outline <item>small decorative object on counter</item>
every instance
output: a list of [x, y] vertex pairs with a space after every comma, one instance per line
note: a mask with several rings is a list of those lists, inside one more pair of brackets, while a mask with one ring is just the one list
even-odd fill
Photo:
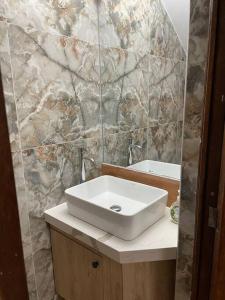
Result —
[[171, 205], [170, 210], [170, 214], [172, 221], [173, 222], [177, 224], [178, 224], [179, 220], [179, 215], [180, 201], [180, 197], [179, 192], [181, 191], [178, 191], [178, 196], [176, 201]]

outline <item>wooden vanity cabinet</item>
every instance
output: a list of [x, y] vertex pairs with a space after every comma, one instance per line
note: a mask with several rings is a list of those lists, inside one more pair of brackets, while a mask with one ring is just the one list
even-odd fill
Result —
[[139, 263], [120, 264], [99, 253], [95, 250], [84, 245], [80, 242], [52, 228], [51, 233], [54, 272], [55, 284], [57, 293], [66, 300], [158, 300], [174, 300], [175, 272], [175, 260]]

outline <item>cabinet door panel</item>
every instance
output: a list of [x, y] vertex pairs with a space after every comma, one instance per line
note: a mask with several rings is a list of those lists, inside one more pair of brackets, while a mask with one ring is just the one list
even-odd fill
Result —
[[54, 265], [54, 273], [56, 289], [58, 294], [67, 300], [103, 300], [103, 283], [102, 260], [100, 256], [64, 236], [55, 230], [51, 229], [52, 248]]

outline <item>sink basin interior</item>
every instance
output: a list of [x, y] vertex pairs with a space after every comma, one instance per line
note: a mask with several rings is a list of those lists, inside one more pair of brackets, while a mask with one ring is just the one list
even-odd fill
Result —
[[138, 183], [126, 180], [111, 176], [101, 176], [97, 178], [90, 181], [74, 187], [70, 188], [65, 191], [67, 195], [74, 198], [82, 200], [99, 207], [103, 208], [112, 212], [118, 214], [126, 216], [131, 216], [136, 214], [144, 209], [162, 197], [167, 195], [166, 191], [153, 187]]
[[[120, 213], [124, 215], [132, 215], [136, 213], [147, 206], [147, 203], [142, 203], [144, 202], [134, 200], [122, 195], [112, 192], [108, 191], [100, 194], [94, 197], [89, 199], [89, 200], [97, 205], [107, 209], [109, 209], [115, 212]], [[118, 210], [115, 209], [118, 207]]]

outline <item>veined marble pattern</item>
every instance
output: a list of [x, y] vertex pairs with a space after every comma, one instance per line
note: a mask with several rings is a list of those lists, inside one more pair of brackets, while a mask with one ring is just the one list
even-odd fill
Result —
[[33, 256], [35, 271], [35, 277], [37, 289], [39, 300], [41, 299], [46, 300], [51, 299], [51, 300], [55, 299], [55, 290], [53, 272], [52, 258], [50, 236], [48, 227], [43, 218], [33, 217], [35, 216], [30, 216], [31, 231], [31, 235], [33, 248]]
[[78, 172], [79, 168], [79, 157], [77, 147], [72, 143], [68, 143], [66, 144], [45, 146], [33, 149], [23, 151], [23, 155], [25, 172], [25, 176], [27, 187], [29, 202], [29, 206], [30, 216], [33, 216], [41, 218], [43, 215], [43, 211], [65, 201], [64, 194], [64, 190], [69, 187], [79, 183], [79, 176]]
[[210, 18], [210, 0], [191, 0], [190, 33], [188, 60], [187, 91], [185, 107], [184, 132], [182, 166], [182, 180], [179, 235], [178, 256], [176, 279], [176, 300], [191, 300], [192, 273], [195, 224], [196, 197], [198, 182], [198, 174], [200, 147], [202, 120], [202, 113], [204, 97], [206, 68], [207, 62], [208, 39]]
[[123, 166], [128, 166], [129, 152], [128, 154], [129, 140], [131, 138], [133, 143], [142, 147], [141, 149], [135, 148], [133, 149], [132, 154], [133, 163], [135, 163], [147, 159], [147, 127], [142, 129], [137, 130], [130, 132], [121, 132], [113, 134], [104, 135], [104, 162], [116, 165]]
[[34, 300], [38, 299], [37, 298], [34, 267], [32, 245], [30, 233], [30, 226], [28, 214], [28, 204], [25, 185], [24, 172], [22, 157], [22, 152], [13, 152], [12, 155], [13, 164], [16, 189], [18, 206], [20, 220], [21, 234], [23, 249], [23, 253], [24, 257], [25, 265], [27, 280], [29, 295], [30, 299]]
[[[87, 180], [100, 175], [100, 165], [104, 157], [104, 161], [126, 166], [128, 157], [128, 139], [132, 137], [133, 143], [141, 145], [142, 149], [133, 149], [133, 163], [148, 158], [148, 150], [153, 156], [163, 160], [176, 161], [178, 156], [176, 147], [180, 137], [175, 112], [179, 115], [180, 88], [183, 78], [179, 78], [184, 54], [173, 28], [159, 0], [142, 1], [102, 0], [2, 0], [0, 6], [0, 31], [0, 48], [1, 68], [4, 74], [4, 85], [12, 151], [18, 151], [13, 154], [18, 200], [20, 209], [23, 244], [30, 299], [35, 300], [51, 300], [55, 299], [50, 242], [48, 229], [43, 219], [43, 211], [64, 201], [64, 189], [79, 182], [80, 176], [80, 160], [78, 148], [83, 147], [85, 156], [95, 158], [96, 166], [87, 161]], [[173, 108], [174, 114], [169, 113]], [[99, 41], [101, 45], [99, 54]]]
[[165, 65], [166, 60], [163, 58], [155, 56], [149, 55], [149, 80], [148, 85], [149, 85], [148, 89], [149, 109], [148, 116], [149, 120], [149, 126], [152, 126], [153, 124], [157, 124], [159, 120], [159, 104], [161, 96], [162, 86], [165, 74]]
[[160, 0], [149, 0], [150, 7], [149, 12], [149, 19], [150, 41], [150, 53], [158, 56], [175, 59], [185, 60], [185, 53], [183, 49], [176, 33], [167, 13], [164, 8]]
[[7, 114], [8, 126], [10, 137], [11, 151], [17, 151], [20, 149], [18, 131], [17, 117], [16, 113], [16, 109], [13, 92], [13, 87], [12, 74], [10, 57], [10, 53], [8, 37], [8, 24], [4, 22], [0, 22], [0, 63], [3, 82], [5, 102]]
[[155, 56], [149, 55], [149, 119], [150, 125], [156, 123], [162, 124], [164, 123], [175, 122], [183, 119], [184, 94], [185, 72], [185, 63], [178, 60], [167, 59]]
[[159, 125], [152, 127], [151, 126], [148, 130], [148, 159], [153, 160], [166, 162], [171, 163], [177, 163], [176, 149], [177, 147], [177, 123], [169, 123], [167, 124]]
[[160, 0], [141, 1], [134, 0], [127, 2], [120, 0], [115, 1], [107, 0], [100, 0], [99, 10], [100, 38], [100, 43], [102, 47], [109, 47], [126, 49], [137, 53], [144, 54], [149, 53], [164, 57], [185, 60], [185, 53], [182, 47], [172, 24]]
[[38, 30], [55, 34], [59, 34], [69, 36], [74, 36], [75, 38], [95, 44], [98, 43], [98, 30], [97, 23], [98, 25], [97, 8], [97, 0], [2, 0], [0, 4], [0, 20], [6, 20], [11, 23], [21, 26], [25, 31], [30, 32]]
[[184, 90], [185, 74], [185, 64], [182, 62], [149, 55], [140, 56], [132, 52], [124, 51], [122, 49], [110, 48], [101, 51], [101, 69], [102, 91], [102, 108], [104, 131], [110, 134], [120, 131], [130, 131], [140, 128], [145, 128], [152, 124], [160, 124], [180, 121], [183, 117]]
[[158, 103], [158, 120], [160, 123], [175, 122], [183, 119], [184, 98], [185, 76], [185, 65], [183, 62], [168, 59], [164, 60], [165, 65], [163, 76], [161, 83], [161, 94]]
[[43, 218], [43, 214], [45, 210], [53, 207], [65, 201], [64, 190], [69, 187], [78, 184], [80, 180], [80, 155], [79, 148], [84, 146], [84, 155], [88, 157], [93, 157], [96, 163], [96, 167], [90, 164], [86, 164], [87, 170], [86, 169], [87, 180], [99, 175], [99, 166], [102, 159], [102, 152], [100, 140], [90, 139], [86, 139], [78, 142], [71, 142], [66, 144], [45, 146], [40, 147], [23, 151], [23, 156], [25, 172], [25, 177], [27, 192], [27, 196], [29, 200], [29, 216], [33, 253], [36, 281], [39, 299], [46, 300], [53, 299], [55, 293], [52, 266], [51, 247], [48, 228]]
[[[64, 194], [65, 189], [79, 183], [80, 177], [80, 171], [81, 165], [79, 148], [84, 147], [84, 156], [93, 158], [96, 162], [96, 169], [102, 161], [102, 152], [100, 139], [86, 139], [78, 142], [70, 142], [65, 144], [45, 146], [35, 148], [23, 151], [23, 155], [25, 172], [25, 177], [27, 186], [28, 196], [30, 200], [29, 210], [31, 215], [38, 217], [42, 217], [45, 210], [62, 202], [65, 201]], [[90, 178], [93, 171], [93, 166], [87, 165], [87, 178]]]
[[132, 131], [139, 128], [146, 128], [148, 123], [148, 56], [141, 56], [132, 52], [121, 50], [123, 49], [110, 48], [101, 50], [101, 72], [102, 110], [104, 131], [108, 133], [114, 133], [120, 131]]
[[148, 57], [144, 58], [141, 58], [136, 69], [122, 79], [121, 97], [118, 104], [118, 123], [120, 131], [126, 131], [138, 129], [147, 127], [148, 123], [148, 108], [149, 110], [148, 101], [148, 81], [149, 77], [148, 68]]
[[149, 48], [149, 6], [147, 1], [143, 0], [131, 0], [128, 2], [120, 0], [99, 0], [99, 19], [100, 43], [102, 47], [109, 47], [126, 49], [131, 51], [144, 53], [148, 52]]
[[[149, 127], [148, 142], [148, 158], [174, 163], [180, 163], [180, 159], [181, 145], [181, 134], [178, 130], [178, 122], [183, 119], [184, 90], [185, 74], [185, 64], [178, 60], [173, 60], [150, 55], [141, 56], [134, 53], [120, 49], [112, 48], [101, 50], [102, 105], [103, 123], [103, 133], [107, 141], [110, 135], [112, 139], [104, 149], [106, 162], [118, 164], [126, 165], [126, 154], [123, 149], [129, 137], [129, 132]], [[119, 140], [123, 136], [122, 148], [116, 156], [118, 159], [117, 163], [113, 152], [116, 147], [117, 141], [112, 142], [116, 137], [115, 132]]]
[[67, 141], [77, 140], [83, 136], [92, 136], [99, 131], [100, 117], [99, 78], [98, 47], [79, 41], [73, 38], [66, 38], [38, 32], [28, 34], [18, 26], [10, 25], [10, 44], [12, 51], [12, 61], [13, 75], [15, 80], [14, 85], [22, 147], [24, 149], [46, 144], [61, 143]]

